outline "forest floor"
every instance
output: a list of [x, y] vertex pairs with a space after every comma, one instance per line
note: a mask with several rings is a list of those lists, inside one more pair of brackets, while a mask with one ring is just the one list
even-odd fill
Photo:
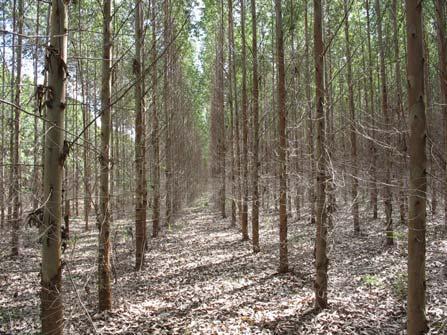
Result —
[[[384, 247], [382, 221], [366, 219], [369, 212], [363, 211], [362, 236], [354, 238], [349, 214], [341, 212], [335, 214], [334, 225], [329, 234], [329, 298], [330, 308], [318, 314], [313, 314], [313, 251], [315, 228], [305, 220], [289, 220], [289, 261], [292, 271], [284, 276], [277, 273], [278, 255], [276, 215], [264, 214], [261, 219], [261, 252], [253, 255], [250, 242], [242, 242], [238, 228], [230, 228], [229, 219], [221, 219], [208, 208], [206, 201], [202, 199], [192, 208], [185, 209], [171, 228], [165, 230], [161, 237], [150, 241], [145, 270], [135, 273], [132, 221], [114, 221], [112, 234], [114, 273], [113, 298], [114, 308], [110, 313], [100, 314], [96, 311], [96, 274], [97, 234], [95, 229], [83, 233], [83, 222], [72, 219], [72, 237], [64, 256], [63, 290], [65, 309], [65, 334], [357, 334], [404, 334], [406, 319], [406, 229], [399, 226], [396, 235], [397, 245], [392, 248]], [[39, 334], [39, 249], [35, 229], [28, 228], [23, 230], [22, 253], [19, 258], [8, 257], [6, 248], [0, 249], [0, 334]], [[431, 334], [447, 334], [447, 240], [439, 233], [442, 229], [441, 225], [431, 221], [428, 228], [427, 245], [427, 313]], [[0, 245], [7, 246], [9, 241], [8, 234], [1, 234]]]

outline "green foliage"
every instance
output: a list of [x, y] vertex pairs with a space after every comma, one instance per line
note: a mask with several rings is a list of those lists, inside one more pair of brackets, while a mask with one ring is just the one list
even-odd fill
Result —
[[404, 300], [405, 299], [406, 299], [408, 287], [408, 276], [406, 272], [400, 272], [396, 274], [396, 275], [393, 279], [392, 286], [392, 290], [394, 295], [400, 299]]
[[362, 282], [367, 286], [371, 288], [372, 287], [379, 287], [382, 285], [380, 279], [377, 275], [371, 274], [366, 274], [361, 277]]

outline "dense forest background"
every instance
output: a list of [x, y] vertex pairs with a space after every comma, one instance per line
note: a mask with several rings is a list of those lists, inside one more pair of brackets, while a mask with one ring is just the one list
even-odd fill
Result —
[[444, 0], [298, 0], [95, 0], [0, 0], [1, 69], [0, 118], [0, 333], [11, 334], [223, 333], [322, 334], [443, 334], [447, 332], [447, 64], [446, 5]]

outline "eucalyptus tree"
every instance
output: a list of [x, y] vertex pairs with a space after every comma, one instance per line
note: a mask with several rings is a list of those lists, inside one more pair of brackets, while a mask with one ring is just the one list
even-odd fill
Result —
[[[397, 129], [401, 130], [397, 135], [397, 142], [400, 155], [400, 160], [401, 166], [406, 166], [406, 146], [405, 131], [407, 127], [406, 124], [406, 118], [404, 117], [403, 94], [402, 89], [400, 51], [398, 18], [400, 5], [398, 5], [399, 1], [393, 0], [391, 8], [393, 20], [392, 21], [394, 35], [393, 37], [395, 64], [395, 104], [396, 118], [398, 121]], [[406, 225], [406, 198], [405, 191], [406, 173], [400, 173], [398, 177], [398, 195], [400, 219], [400, 225]]]
[[347, 60], [347, 71], [348, 95], [350, 122], [351, 159], [352, 163], [351, 193], [352, 202], [352, 214], [354, 226], [354, 231], [355, 235], [359, 235], [360, 231], [359, 212], [358, 187], [358, 170], [357, 143], [355, 117], [354, 88], [352, 69], [352, 58], [349, 31], [349, 14], [348, 0], [344, 0], [344, 13], [345, 17], [344, 22], [346, 56]]
[[42, 226], [42, 242], [41, 283], [41, 321], [43, 334], [62, 334], [64, 321], [63, 313], [61, 276], [62, 272], [61, 253], [61, 219], [63, 166], [68, 153], [64, 150], [67, 146], [63, 144], [64, 138], [64, 114], [67, 103], [66, 97], [67, 81], [67, 52], [68, 38], [66, 32], [68, 28], [68, 10], [66, 1], [52, 0], [50, 40], [51, 47], [47, 52], [45, 68], [48, 73], [48, 88], [46, 93], [47, 119], [44, 160], [44, 213]]
[[[447, 38], [445, 25], [446, 23], [446, 6], [444, 0], [435, 0], [436, 21], [439, 59], [439, 81], [441, 90], [442, 112], [444, 119], [444, 134], [445, 152], [447, 155]], [[447, 174], [443, 182], [444, 189], [444, 224], [447, 232]], [[447, 162], [446, 167], [447, 169]]]
[[283, 31], [281, 0], [275, 0], [275, 28], [276, 48], [277, 82], [277, 104], [278, 126], [278, 134], [279, 138], [278, 145], [278, 162], [279, 184], [279, 253], [280, 257], [279, 264], [279, 272], [282, 273], [288, 272], [289, 268], [288, 263], [287, 226], [287, 167], [286, 154], [287, 150], [286, 117], [286, 98], [285, 75], [284, 50]]
[[172, 35], [172, 22], [171, 13], [172, 7], [169, 0], [163, 0], [163, 10], [164, 22], [163, 33], [165, 53], [164, 58], [163, 81], [163, 105], [165, 121], [165, 199], [166, 221], [166, 227], [171, 225], [173, 205], [172, 201], [173, 195], [173, 181], [172, 158], [172, 116], [173, 114], [171, 97], [172, 89], [172, 75], [171, 66], [173, 63], [173, 47], [171, 43]]
[[410, 186], [408, 245], [408, 319], [407, 330], [409, 335], [424, 334], [427, 330], [427, 322], [425, 314], [425, 300], [426, 282], [425, 278], [426, 218], [427, 183], [426, 170], [426, 122], [424, 94], [424, 57], [422, 13], [422, 3], [417, 0], [406, 0], [407, 51], [408, 49], [407, 62], [408, 104], [410, 116], [410, 140], [409, 144], [410, 156]]
[[324, 74], [324, 52], [323, 31], [322, 27], [323, 19], [322, 0], [314, 0], [314, 53], [315, 75], [315, 80], [316, 128], [316, 186], [317, 190], [316, 209], [316, 223], [317, 227], [315, 245], [315, 258], [316, 276], [314, 285], [315, 291], [315, 305], [316, 309], [324, 309], [328, 307], [327, 290], [328, 273], [327, 242], [326, 210], [325, 206], [326, 200], [326, 174], [327, 166], [325, 148], [325, 122], [324, 109], [325, 97]]
[[228, 78], [228, 103], [230, 111], [230, 143], [231, 165], [231, 225], [235, 227], [237, 219], [237, 208], [240, 203], [239, 198], [238, 186], [239, 182], [240, 159], [239, 152], [239, 141], [237, 93], [236, 88], [236, 70], [235, 61], [234, 38], [233, 15], [233, 0], [228, 0], [228, 70], [229, 71]]
[[[385, 46], [383, 42], [383, 20], [384, 14], [381, 10], [380, 0], [375, 0], [375, 8], [378, 19], [377, 26], [377, 31], [378, 45], [380, 57], [380, 69], [381, 95], [381, 111], [382, 111], [385, 128], [384, 136], [384, 143], [388, 146], [391, 144], [389, 130], [391, 128], [389, 111], [388, 92], [385, 52]], [[382, 150], [384, 163], [385, 174], [383, 182], [383, 193], [385, 212], [386, 244], [389, 246], [394, 244], [393, 220], [392, 217], [392, 201], [391, 178], [392, 161], [391, 160], [387, 153], [387, 149]]]
[[135, 158], [136, 178], [135, 201], [135, 210], [136, 254], [136, 261], [135, 268], [140, 271], [144, 264], [144, 259], [146, 240], [147, 193], [146, 164], [145, 154], [146, 150], [145, 132], [146, 128], [146, 116], [144, 100], [144, 78], [142, 75], [143, 66], [144, 38], [143, 24], [144, 20], [143, 11], [143, 4], [141, 0], [136, 0], [135, 7], [135, 56], [133, 64], [133, 71], [136, 78], [135, 91], [135, 130], [136, 135], [135, 142]]
[[100, 168], [100, 186], [98, 223], [99, 233], [98, 256], [98, 287], [99, 311], [111, 310], [112, 306], [111, 277], [111, 261], [110, 224], [110, 187], [109, 183], [110, 177], [110, 148], [111, 126], [112, 103], [111, 94], [112, 41], [112, 0], [103, 0], [103, 42], [102, 65], [101, 104], [101, 141]]
[[210, 131], [211, 153], [211, 174], [213, 187], [215, 191], [213, 195], [216, 207], [220, 212], [222, 217], [226, 218], [225, 205], [225, 186], [226, 182], [225, 173], [225, 119], [224, 96], [224, 50], [223, 1], [219, 6], [219, 18], [216, 30], [216, 48], [214, 64], [214, 75], [212, 87]]
[[16, 53], [16, 65], [15, 63], [16, 72], [14, 92], [14, 102], [15, 106], [13, 122], [13, 129], [12, 154], [12, 175], [11, 186], [12, 208], [12, 214], [11, 223], [12, 227], [11, 238], [11, 254], [15, 256], [19, 255], [20, 213], [20, 143], [20, 139], [19, 135], [20, 131], [21, 97], [22, 87], [22, 60], [24, 17], [24, 0], [18, 0], [18, 14], [17, 31], [18, 29], [17, 44], [15, 50], [12, 51]]
[[153, 148], [152, 183], [153, 194], [152, 205], [152, 237], [156, 237], [158, 234], [160, 218], [160, 147], [159, 138], [160, 134], [159, 127], [159, 117], [157, 105], [157, 88], [158, 84], [157, 61], [157, 31], [156, 8], [156, 0], [152, 0], [151, 3], [152, 43], [151, 50], [151, 56], [152, 68], [151, 72], [152, 90], [152, 137], [151, 139]]
[[248, 232], [248, 107], [247, 84], [247, 72], [246, 31], [245, 0], [240, 0], [241, 31], [242, 47], [242, 90], [242, 156], [241, 160], [242, 168], [241, 180], [242, 190], [241, 216], [242, 240], [245, 241], [249, 239]]
[[259, 185], [258, 187], [259, 179], [259, 103], [259, 95], [258, 72], [257, 22], [256, 5], [256, 0], [251, 0], [252, 31], [252, 48], [253, 66], [252, 73], [253, 77], [252, 82], [252, 91], [253, 137], [253, 153], [252, 176], [252, 204], [253, 202], [252, 211], [252, 236], [253, 252], [257, 253], [260, 251], [259, 240]]
[[[315, 161], [314, 138], [314, 129], [312, 108], [311, 87], [310, 83], [306, 83], [305, 88], [305, 95], [307, 103], [306, 106], [307, 111], [306, 120], [307, 151], [308, 157], [308, 167], [309, 171], [308, 175], [309, 181], [308, 194], [308, 198], [310, 209], [310, 222], [315, 224], [315, 181], [314, 183], [315, 175]], [[308, 0], [305, 0], [304, 5], [304, 31], [305, 45], [304, 47], [305, 77], [310, 79], [310, 65], [309, 44], [310, 46], [309, 27]]]
[[371, 205], [373, 212], [373, 218], [377, 220], [378, 214], [378, 198], [377, 175], [377, 149], [375, 141], [376, 134], [375, 127], [375, 95], [374, 82], [373, 69], [374, 71], [372, 48], [371, 37], [372, 33], [371, 24], [371, 18], [370, 11], [371, 9], [369, 0], [365, 0], [367, 32], [367, 41], [368, 63], [368, 73], [370, 110], [368, 110], [371, 121], [371, 126], [372, 130], [371, 133], [370, 148], [369, 148], [371, 159], [371, 180], [370, 184], [371, 200]]

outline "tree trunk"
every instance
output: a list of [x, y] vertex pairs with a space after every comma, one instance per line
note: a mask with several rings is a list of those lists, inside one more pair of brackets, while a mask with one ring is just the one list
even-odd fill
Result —
[[369, 0], [366, 0], [367, 26], [367, 33], [368, 55], [368, 74], [369, 84], [370, 108], [369, 112], [371, 120], [371, 129], [372, 127], [371, 136], [370, 146], [371, 166], [371, 180], [370, 184], [371, 190], [371, 206], [373, 210], [373, 219], [377, 219], [378, 215], [378, 200], [377, 177], [377, 170], [376, 166], [377, 156], [377, 150], [375, 142], [375, 108], [374, 87], [373, 66], [373, 62], [371, 42], [371, 34], [372, 36], [370, 17], [370, 9]]
[[110, 237], [110, 197], [109, 190], [110, 168], [110, 144], [111, 122], [111, 76], [112, 54], [112, 8], [111, 0], [103, 0], [103, 46], [102, 77], [101, 100], [101, 145], [100, 168], [100, 180], [99, 213], [98, 221], [99, 231], [98, 266], [98, 279], [99, 311], [111, 310], [112, 306], [111, 277], [111, 265], [110, 256], [111, 252]]
[[359, 210], [358, 197], [358, 168], [357, 147], [355, 110], [354, 99], [354, 93], [352, 73], [352, 58], [350, 46], [349, 27], [349, 17], [348, 0], [344, 0], [345, 30], [346, 51], [347, 65], [348, 96], [349, 103], [350, 125], [351, 156], [352, 172], [351, 196], [352, 198], [352, 212], [354, 227], [354, 235], [358, 236], [360, 233]]
[[[447, 156], [447, 39], [445, 27], [446, 23], [445, 14], [446, 16], [446, 8], [444, 0], [435, 0], [437, 27], [438, 48], [439, 62], [439, 75], [441, 91], [442, 114], [444, 118], [444, 147], [445, 153]], [[444, 221], [445, 229], [447, 232], [447, 172], [444, 178]], [[446, 165], [446, 172], [447, 170], [447, 163]]]
[[165, 160], [166, 158], [165, 171], [166, 181], [165, 181], [166, 203], [166, 226], [170, 226], [172, 217], [172, 190], [173, 186], [172, 179], [172, 166], [171, 149], [172, 123], [171, 94], [171, 86], [170, 81], [172, 78], [172, 70], [169, 68], [173, 65], [171, 52], [173, 47], [170, 45], [172, 36], [171, 35], [170, 4], [170, 0], [164, 0], [164, 42], [166, 50], [164, 68], [164, 105], [163, 103], [166, 124], [165, 128]]
[[20, 119], [21, 93], [22, 89], [21, 85], [22, 81], [22, 47], [24, 19], [24, 5], [23, 0], [18, 0], [18, 23], [17, 25], [18, 33], [16, 49], [16, 65], [15, 92], [14, 102], [17, 107], [14, 112], [13, 130], [13, 144], [12, 167], [13, 174], [12, 177], [12, 218], [11, 222], [12, 226], [11, 235], [11, 254], [16, 257], [19, 253], [20, 216], [20, 147], [19, 149], [20, 142], [19, 138], [20, 128]]
[[[1, 114], [0, 116], [1, 124], [1, 128], [0, 167], [0, 227], [1, 229], [5, 228], [6, 219], [5, 216], [5, 193], [6, 189], [5, 184], [5, 168], [4, 164], [6, 159], [6, 155], [5, 140], [6, 129], [5, 125], [6, 121], [6, 105], [2, 104]], [[6, 57], [2, 57], [2, 83], [4, 83], [1, 87], [1, 93], [4, 98], [6, 95], [6, 72], [7, 66]], [[2, 39], [2, 54], [5, 55], [6, 49], [6, 34], [3, 34]], [[3, 23], [2, 29], [6, 31], [6, 11], [3, 11], [2, 19]]]
[[[385, 62], [386, 62], [383, 42], [382, 25], [383, 17], [380, 6], [380, 0], [376, 0], [376, 14], [378, 17], [377, 29], [379, 53], [380, 53], [380, 70], [381, 92], [381, 107], [384, 118], [385, 129], [384, 130], [384, 143], [389, 146], [391, 144], [389, 132], [391, 127], [388, 107], [388, 94], [386, 70]], [[383, 196], [384, 198], [385, 214], [386, 218], [385, 222], [386, 232], [386, 244], [391, 247], [394, 243], [394, 237], [392, 215], [392, 205], [391, 174], [392, 163], [388, 152], [384, 149], [383, 156], [385, 172], [384, 185], [384, 192]]]
[[278, 165], [277, 165], [279, 177], [279, 234], [280, 250], [279, 272], [282, 273], [288, 272], [288, 257], [287, 234], [287, 206], [286, 202], [287, 196], [287, 169], [286, 154], [287, 150], [286, 119], [286, 100], [285, 77], [284, 51], [283, 40], [282, 13], [281, 0], [275, 0], [276, 34], [276, 60], [278, 72], [277, 83], [277, 92], [278, 98], [277, 105], [279, 145], [278, 148]]
[[219, 50], [218, 65], [218, 86], [219, 90], [218, 94], [219, 112], [219, 144], [218, 148], [220, 180], [219, 191], [219, 205], [222, 218], [226, 218], [226, 149], [225, 126], [224, 86], [224, 15], [223, 0], [220, 2], [221, 11], [220, 15], [221, 17], [219, 31], [219, 45], [218, 52]]
[[[394, 39], [394, 56], [396, 60], [395, 67], [396, 93], [396, 115], [399, 125], [397, 126], [403, 130], [399, 132], [397, 140], [399, 150], [402, 158], [400, 159], [402, 167], [407, 166], [406, 158], [405, 129], [407, 129], [404, 115], [402, 97], [401, 69], [399, 41], [398, 16], [398, 0], [393, 0], [392, 8]], [[405, 202], [406, 198], [404, 189], [406, 180], [406, 173], [399, 173], [398, 182], [398, 195], [400, 219], [400, 225], [406, 225], [406, 220], [405, 216], [406, 208]]]
[[[83, 159], [84, 181], [84, 211], [85, 231], [89, 231], [89, 218], [91, 203], [91, 188], [90, 181], [91, 175], [89, 161], [89, 131], [87, 127], [89, 120], [89, 109], [88, 104], [84, 103], [82, 107], [83, 127], [84, 131], [83, 138]], [[83, 98], [86, 98], [86, 96], [83, 92]]]
[[231, 5], [231, 14], [229, 11], [229, 24], [231, 29], [229, 33], [229, 37], [230, 51], [232, 55], [232, 87], [234, 95], [234, 125], [235, 135], [234, 139], [235, 141], [236, 168], [235, 185], [237, 194], [236, 199], [237, 206], [239, 213], [239, 221], [242, 222], [242, 215], [243, 211], [242, 206], [242, 192], [241, 169], [241, 159], [240, 136], [240, 122], [238, 101], [237, 80], [237, 70], [236, 65], [237, 61], [235, 48], [234, 33], [234, 18], [232, 12], [232, 6], [233, 4], [231, 0], [231, 4], [229, 2], [229, 6]]
[[241, 178], [242, 188], [242, 209], [241, 216], [242, 238], [244, 241], [249, 239], [248, 232], [248, 110], [247, 87], [247, 73], [246, 46], [245, 23], [245, 0], [240, 0], [241, 12], [241, 24], [242, 46], [242, 152], [242, 174]]
[[135, 200], [135, 211], [136, 259], [135, 267], [137, 271], [142, 269], [144, 265], [144, 258], [146, 241], [147, 189], [145, 149], [145, 120], [143, 83], [144, 79], [142, 76], [143, 48], [144, 44], [143, 27], [144, 18], [143, 15], [142, 0], [136, 0], [135, 19], [135, 44], [136, 46], [133, 67], [134, 74], [136, 78], [135, 93], [135, 129], [136, 133], [135, 144], [136, 189]]
[[235, 142], [238, 140], [238, 128], [236, 127], [237, 117], [237, 93], [235, 87], [235, 66], [234, 43], [233, 20], [233, 4], [232, 0], [228, 0], [228, 40], [229, 50], [228, 54], [229, 64], [229, 75], [228, 77], [229, 85], [228, 89], [230, 114], [231, 132], [230, 143], [231, 141], [231, 178], [232, 193], [231, 202], [231, 225], [236, 227], [238, 197], [237, 184], [239, 179], [237, 167], [236, 146], [239, 145]]
[[159, 124], [157, 102], [157, 84], [158, 80], [157, 67], [157, 44], [156, 7], [156, 1], [152, 0], [152, 19], [152, 46], [151, 50], [152, 66], [152, 126], [153, 163], [153, 170], [152, 168], [153, 175], [152, 179], [153, 187], [152, 218], [152, 237], [157, 237], [158, 235], [160, 220], [160, 158], [159, 135]]
[[47, 49], [46, 66], [48, 73], [48, 89], [46, 98], [47, 114], [47, 127], [45, 143], [44, 172], [44, 196], [45, 202], [42, 232], [42, 256], [41, 279], [41, 321], [43, 334], [63, 334], [63, 310], [61, 288], [61, 274], [62, 270], [61, 257], [62, 184], [64, 162], [67, 153], [63, 151], [64, 128], [64, 115], [66, 104], [67, 69], [66, 65], [67, 57], [67, 44], [68, 15], [66, 1], [53, 0], [51, 14], [51, 31], [50, 48]]
[[[39, 142], [38, 123], [38, 119], [36, 116], [34, 119], [34, 139], [35, 147], [33, 151], [33, 165], [32, 180], [33, 202], [33, 210], [37, 209], [39, 205], [39, 195], [40, 191], [39, 184], [39, 156]], [[35, 41], [35, 45], [33, 59], [34, 57], [33, 72], [34, 77], [33, 80], [36, 91], [41, 89], [38, 86], [38, 64], [39, 44], [40, 22], [40, 0], [36, 4], [36, 27], [35, 32], [36, 36]], [[35, 109], [41, 114], [41, 108], [39, 99], [36, 99], [35, 104]]]
[[424, 57], [422, 11], [422, 3], [418, 0], [406, 0], [407, 36], [407, 47], [408, 51], [407, 62], [408, 102], [410, 117], [410, 190], [408, 244], [408, 319], [407, 330], [409, 335], [424, 334], [427, 330], [427, 322], [425, 316], [425, 292], [426, 288], [425, 275], [425, 248], [426, 216], [426, 154], [425, 150], [426, 144], [426, 124], [424, 94]]
[[[314, 183], [315, 175], [315, 164], [314, 143], [313, 128], [312, 107], [311, 90], [311, 86], [308, 82], [305, 86], [305, 90], [307, 105], [307, 116], [306, 120], [307, 140], [307, 150], [309, 166], [308, 165], [309, 171], [308, 175], [309, 177], [308, 198], [310, 209], [310, 222], [311, 224], [315, 223], [315, 181]], [[310, 78], [310, 63], [309, 48], [310, 40], [309, 35], [308, 12], [308, 4], [307, 0], [305, 2], [305, 78]]]
[[253, 252], [256, 253], [260, 251], [259, 240], [259, 185], [258, 187], [259, 179], [259, 104], [259, 96], [258, 73], [257, 39], [257, 25], [256, 2], [255, 0], [251, 0], [252, 28], [252, 44], [253, 66], [253, 95], [252, 102], [253, 124], [253, 155], [252, 180], [253, 184], [252, 195], [252, 236]]
[[327, 243], [326, 239], [327, 237], [326, 214], [325, 208], [326, 198], [326, 165], [325, 142], [325, 128], [324, 105], [325, 96], [324, 79], [324, 50], [322, 20], [322, 9], [321, 0], [314, 0], [314, 49], [315, 71], [316, 97], [316, 117], [317, 133], [316, 144], [317, 174], [316, 178], [317, 192], [316, 215], [316, 224], [317, 226], [315, 246], [315, 255], [316, 277], [314, 286], [315, 288], [315, 308], [318, 310], [327, 308], [328, 304], [327, 299], [327, 280], [328, 260], [326, 252]]

